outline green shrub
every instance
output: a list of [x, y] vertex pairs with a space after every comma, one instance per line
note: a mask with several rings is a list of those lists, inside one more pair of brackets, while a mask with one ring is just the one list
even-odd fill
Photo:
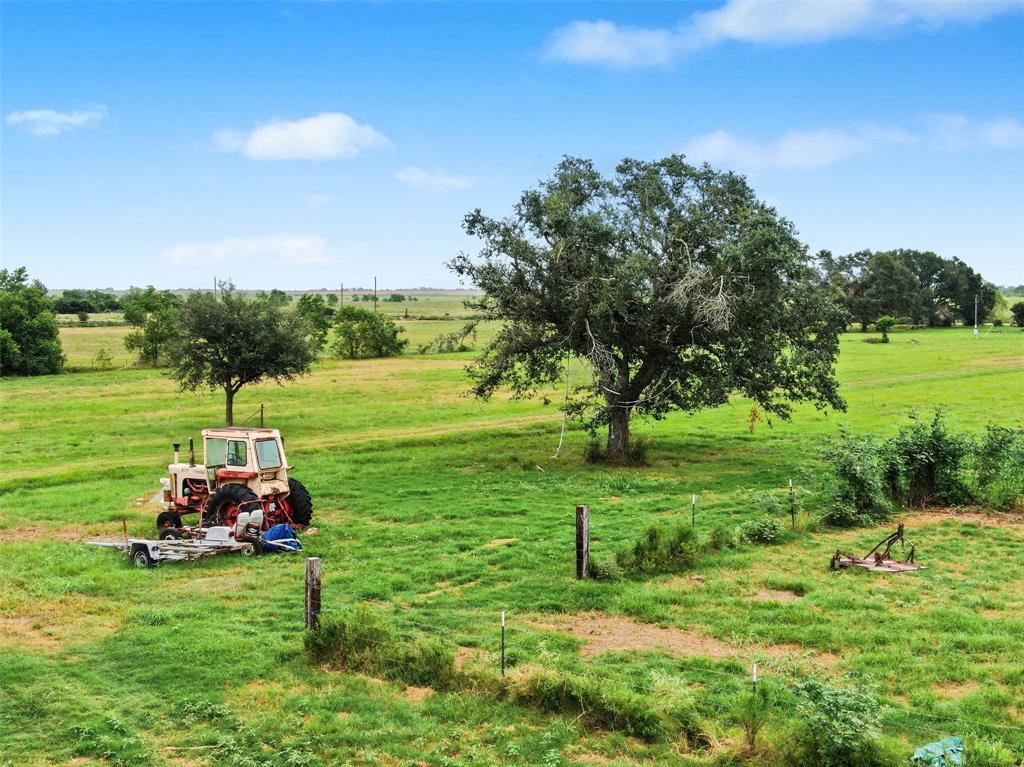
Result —
[[424, 686], [428, 686], [440, 691], [451, 690], [457, 688], [457, 674], [454, 653], [440, 641], [433, 639], [427, 639], [419, 641], [403, 654], [399, 668], [401, 679], [404, 683]]
[[930, 423], [917, 422], [903, 429], [886, 444], [884, 475], [889, 497], [896, 503], [922, 507], [930, 505], [951, 505], [969, 502], [972, 497], [960, 473], [970, 454], [970, 445], [967, 439], [948, 432], [940, 411], [935, 413]]
[[736, 721], [743, 729], [745, 744], [749, 749], [755, 749], [758, 735], [768, 722], [773, 708], [773, 702], [770, 697], [767, 685], [762, 683], [749, 693], [741, 696], [737, 704], [734, 717]]
[[1018, 756], [1009, 748], [1001, 743], [978, 739], [969, 739], [965, 745], [965, 767], [1016, 767], [1021, 763]]
[[336, 617], [325, 618], [321, 622], [319, 629], [307, 631], [304, 637], [304, 649], [315, 661], [354, 671], [371, 674], [377, 673], [396, 654], [396, 644], [389, 627], [377, 611], [365, 604], [360, 604]]
[[866, 695], [846, 688], [833, 686], [813, 679], [805, 679], [794, 686], [801, 714], [801, 725], [797, 734], [796, 745], [799, 751], [798, 759], [802, 767], [873, 767], [883, 762], [877, 741], [881, 719], [878, 702]]
[[876, 329], [882, 334], [881, 343], [889, 343], [888, 331], [894, 327], [896, 323], [896, 319], [890, 315], [883, 315], [876, 319], [875, 324]]
[[974, 470], [975, 496], [986, 506], [996, 509], [1010, 509], [1024, 504], [1024, 430], [989, 425], [983, 436], [974, 447], [972, 459]]
[[706, 544], [706, 548], [710, 551], [720, 551], [726, 548], [730, 548], [736, 546], [736, 538], [734, 530], [725, 525], [718, 524], [711, 528]]
[[622, 549], [616, 553], [616, 562], [623, 571], [634, 573], [647, 573], [672, 572], [688, 568], [696, 562], [699, 549], [693, 529], [690, 525], [680, 523], [673, 526], [659, 525], [651, 526], [632, 546]]
[[776, 519], [767, 518], [745, 521], [736, 528], [736, 539], [746, 542], [757, 544], [771, 544], [779, 541], [785, 533], [783, 526]]
[[595, 680], [546, 670], [521, 677], [509, 685], [508, 697], [516, 704], [533, 706], [551, 713], [569, 713], [582, 715], [589, 721], [598, 726], [623, 732], [648, 741], [658, 740], [666, 735], [665, 724], [644, 696]]
[[829, 444], [824, 451], [824, 456], [829, 465], [832, 482], [828, 504], [822, 519], [828, 524], [840, 527], [874, 524], [885, 520], [892, 510], [887, 496], [879, 445], [875, 440], [867, 437], [855, 438], [845, 434], [840, 439]]
[[590, 578], [596, 580], [614, 580], [618, 578], [621, 573], [617, 563], [613, 560], [591, 557], [588, 570]]

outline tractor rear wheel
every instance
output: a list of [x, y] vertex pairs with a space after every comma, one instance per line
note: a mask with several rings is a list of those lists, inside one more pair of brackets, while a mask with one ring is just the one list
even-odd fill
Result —
[[256, 495], [248, 486], [238, 484], [229, 484], [221, 487], [209, 498], [203, 517], [203, 523], [204, 527], [221, 526], [233, 526], [240, 512], [244, 510], [243, 504], [249, 505], [249, 510], [254, 507], [250, 502], [259, 500]]
[[289, 477], [289, 495], [284, 499], [283, 503], [293, 523], [304, 527], [310, 524], [313, 513], [312, 500], [310, 494], [304, 485], [297, 480]]

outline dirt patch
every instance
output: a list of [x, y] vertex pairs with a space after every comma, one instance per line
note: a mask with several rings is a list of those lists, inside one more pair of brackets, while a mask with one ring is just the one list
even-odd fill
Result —
[[60, 599], [40, 599], [20, 606], [0, 616], [0, 646], [11, 643], [45, 652], [55, 652], [73, 644], [93, 641], [116, 630], [121, 624], [120, 618], [104, 601], [80, 595], [70, 595]]
[[774, 589], [764, 589], [747, 598], [755, 601], [769, 601], [790, 602], [800, 600], [801, 596], [791, 591]]
[[456, 668], [460, 670], [467, 664], [471, 664], [480, 661], [485, 657], [486, 653], [478, 648], [460, 646], [456, 648], [454, 656]]
[[[667, 628], [638, 622], [627, 618], [588, 611], [572, 616], [559, 616], [528, 622], [536, 628], [570, 633], [582, 641], [581, 656], [596, 657], [607, 653], [635, 651], [639, 652], [662, 651], [676, 658], [699, 657], [714, 659], [751, 659], [764, 655], [774, 660], [791, 660], [806, 657], [809, 650], [798, 645], [787, 644], [775, 645], [754, 645], [739, 647], [698, 631], [671, 627]], [[836, 656], [826, 653], [814, 655], [808, 660], [825, 668], [833, 668], [841, 660]]]
[[122, 527], [119, 523], [115, 525], [89, 526], [78, 525], [70, 527], [48, 527], [33, 525], [16, 526], [0, 529], [0, 543], [23, 543], [45, 541], [74, 542], [80, 542], [86, 539], [95, 537], [114, 538], [120, 539], [123, 535]]
[[484, 547], [493, 548], [502, 546], [507, 545], [514, 542], [519, 539], [515, 537], [508, 538], [496, 538], [489, 541]]
[[981, 683], [974, 681], [965, 681], [967, 682], [952, 683], [934, 686], [934, 690], [937, 695], [943, 698], [956, 700], [966, 696], [981, 688]]
[[478, 583], [477, 579], [463, 584], [457, 584], [451, 585], [446, 581], [440, 582], [439, 588], [421, 595], [421, 598], [431, 598], [445, 594], [452, 596], [460, 596], [463, 589], [472, 587]]
[[407, 700], [413, 703], [418, 703], [435, 694], [435, 692], [432, 688], [409, 685], [404, 689], [404, 695]]
[[947, 521], [953, 521], [983, 525], [1014, 527], [1024, 526], [1024, 514], [1017, 512], [999, 512], [977, 511], [962, 512], [949, 508], [936, 508], [912, 513], [898, 518], [909, 528], [938, 524]]

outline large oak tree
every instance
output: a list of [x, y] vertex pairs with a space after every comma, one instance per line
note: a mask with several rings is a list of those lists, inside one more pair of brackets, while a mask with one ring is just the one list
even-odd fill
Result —
[[569, 357], [585, 358], [593, 372], [593, 382], [575, 390], [566, 408], [592, 428], [608, 425], [608, 455], [615, 460], [628, 453], [631, 415], [637, 413], [659, 419], [673, 409], [692, 411], [724, 404], [735, 392], [751, 398], [767, 412], [788, 419], [793, 402], [809, 401], [821, 408], [845, 408], [833, 370], [847, 315], [813, 266], [791, 223], [757, 198], [742, 176], [687, 164], [681, 155], [653, 162], [624, 159], [613, 178], [604, 178], [589, 161], [566, 157], [549, 180], [523, 194], [511, 217], [495, 220], [476, 210], [465, 217], [465, 231], [483, 241], [478, 255], [460, 254], [449, 266], [485, 293], [471, 304], [486, 318], [502, 321], [502, 329], [470, 369], [476, 395], [486, 398], [504, 384], [520, 397], [560, 381]]

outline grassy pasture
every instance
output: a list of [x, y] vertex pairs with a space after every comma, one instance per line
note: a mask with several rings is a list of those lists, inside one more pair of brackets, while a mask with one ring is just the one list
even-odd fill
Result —
[[[359, 676], [312, 668], [301, 658], [302, 559], [221, 560], [142, 571], [76, 540], [96, 533], [150, 533], [154, 511], [147, 501], [170, 459], [170, 445], [220, 421], [219, 395], [183, 395], [158, 371], [131, 369], [4, 381], [0, 386], [0, 427], [6, 436], [0, 495], [0, 765], [213, 764], [708, 764], [739, 736], [728, 714], [756, 659], [777, 684], [801, 675], [855, 679], [892, 705], [885, 736], [899, 749], [951, 734], [984, 736], [1024, 749], [1024, 524], [995, 523], [989, 515], [910, 514], [905, 521], [927, 571], [899, 576], [826, 572], [834, 548], [867, 549], [889, 529], [804, 533], [774, 547], [745, 547], [710, 556], [684, 576], [582, 583], [573, 580], [572, 509], [579, 502], [591, 503], [595, 555], [607, 555], [656, 519], [689, 518], [690, 493], [699, 495], [698, 531], [759, 516], [751, 497], [815, 469], [818, 443], [844, 427], [858, 433], [891, 433], [913, 410], [944, 406], [951, 427], [979, 432], [988, 422], [1022, 426], [1024, 334], [1004, 327], [972, 338], [970, 329], [897, 331], [888, 345], [864, 343], [875, 334], [847, 333], [839, 368], [849, 412], [825, 414], [801, 407], [791, 423], [762, 424], [750, 435], [746, 402], [636, 428], [654, 441], [649, 468], [617, 469], [582, 464], [583, 434], [570, 430], [560, 458], [553, 458], [561, 424], [557, 406], [498, 398], [484, 405], [464, 397], [466, 355], [409, 355], [391, 360], [319, 363], [311, 375], [284, 388], [270, 385], [243, 390], [235, 409], [242, 416], [266, 402], [270, 422], [286, 435], [290, 463], [314, 495], [319, 533], [306, 539], [308, 551], [325, 561], [325, 612], [370, 599], [408, 636], [437, 636], [497, 664], [498, 613], [507, 609], [512, 661], [596, 676], [652, 696], [691, 696], [721, 745], [697, 755], [671, 743], [647, 744], [561, 718], [464, 694], [432, 694]], [[117, 327], [63, 330], [69, 358], [116, 337]], [[601, 616], [598, 634], [573, 633], [573, 615]], [[777, 745], [788, 737], [778, 720], [766, 734]], [[426, 338], [442, 332], [420, 320]]]

